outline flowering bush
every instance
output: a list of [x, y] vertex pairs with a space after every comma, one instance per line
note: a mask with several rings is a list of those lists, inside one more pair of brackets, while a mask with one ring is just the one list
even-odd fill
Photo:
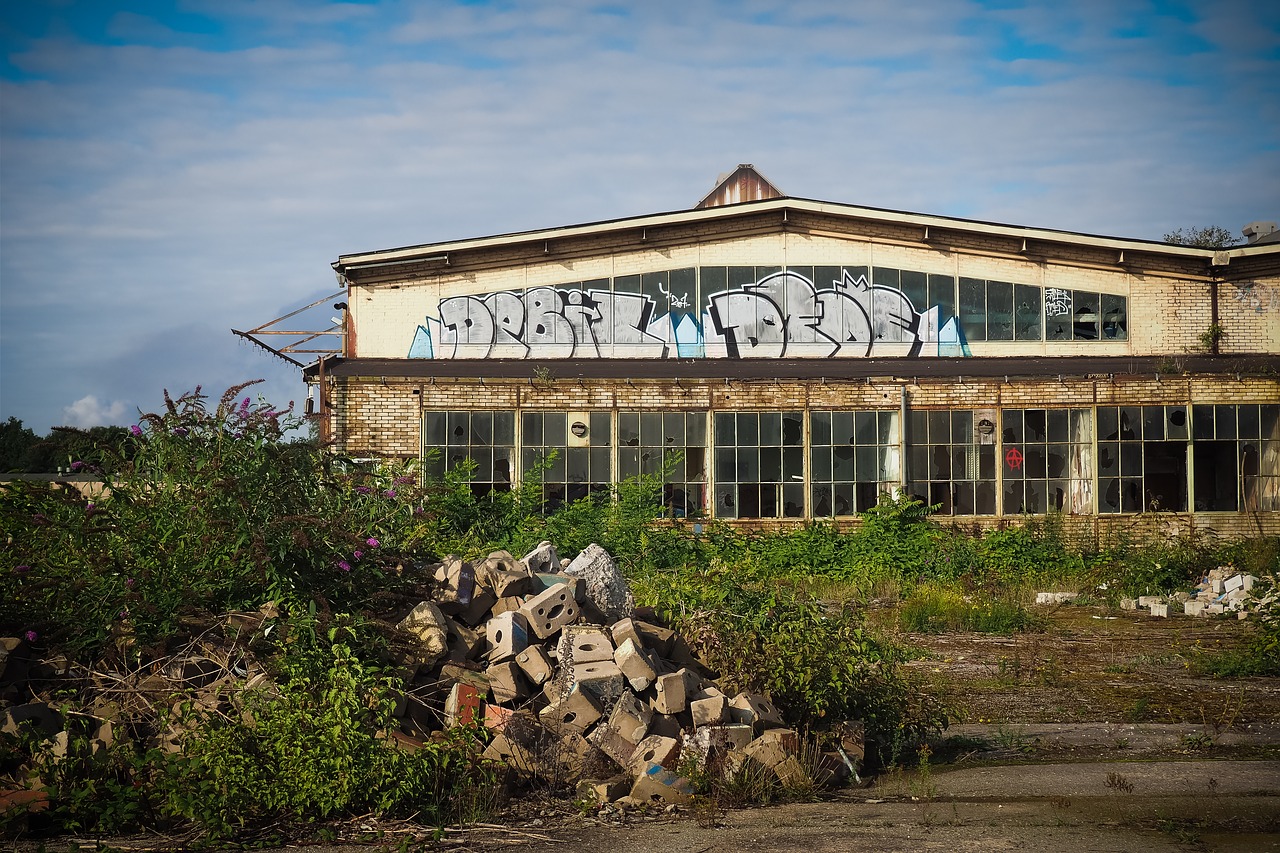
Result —
[[175, 399], [166, 394], [164, 410], [143, 415], [123, 439], [130, 446], [114, 448], [117, 464], [107, 465], [103, 494], [86, 503], [77, 492], [34, 482], [15, 483], [0, 492], [0, 519], [12, 540], [9, 571], [0, 572], [0, 626], [31, 629], [70, 652], [96, 652], [112, 640], [154, 645], [169, 635], [186, 614], [256, 607], [268, 599], [286, 607], [313, 602], [353, 610], [385, 583], [402, 547], [421, 541], [422, 516], [413, 513], [421, 498], [416, 477], [398, 467], [342, 473], [314, 441], [291, 438], [304, 423], [289, 407], [279, 409], [242, 395], [245, 385], [232, 387], [213, 408], [199, 389]]

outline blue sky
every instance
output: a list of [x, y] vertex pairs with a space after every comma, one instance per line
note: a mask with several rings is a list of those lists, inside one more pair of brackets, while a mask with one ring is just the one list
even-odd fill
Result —
[[710, 189], [717, 174], [749, 161], [791, 196], [1151, 240], [1177, 227], [1217, 224], [1236, 232], [1249, 221], [1280, 219], [1280, 21], [1260, 2], [887, 2], [752, 0], [745, 2], [311, 2], [307, 0], [177, 0], [150, 2], [25, 0], [0, 4], [0, 417], [15, 416], [41, 434], [54, 424], [130, 423], [162, 404], [162, 389], [220, 391], [245, 379], [265, 378], [264, 393], [276, 404], [305, 395], [296, 370], [232, 336], [338, 289], [329, 264], [340, 254], [688, 208]]

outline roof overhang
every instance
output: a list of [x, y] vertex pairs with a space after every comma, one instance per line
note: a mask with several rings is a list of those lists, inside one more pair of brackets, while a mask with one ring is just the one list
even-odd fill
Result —
[[1277, 252], [1276, 245], [1250, 245], [1220, 250], [1175, 245], [1157, 241], [1129, 239], [874, 208], [805, 199], [787, 197], [725, 206], [663, 213], [523, 232], [343, 255], [332, 266], [341, 275], [370, 269], [436, 261], [447, 267], [452, 255], [479, 250], [510, 248], [548, 243], [569, 238], [595, 237], [624, 232], [687, 224], [722, 222], [776, 212], [784, 215], [790, 211], [919, 228], [923, 241], [927, 241], [931, 229], [1067, 245], [1122, 252], [1132, 251], [1197, 261], [1214, 266], [1226, 266], [1233, 258]]

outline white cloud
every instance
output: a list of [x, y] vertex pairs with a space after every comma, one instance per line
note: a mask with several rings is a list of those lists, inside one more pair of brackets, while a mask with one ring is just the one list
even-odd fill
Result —
[[106, 425], [119, 425], [129, 410], [125, 402], [117, 400], [108, 402], [99, 400], [95, 395], [86, 395], [63, 409], [63, 425], [84, 428]]
[[[165, 42], [166, 19], [116, 19], [116, 42], [135, 29], [149, 44], [85, 44], [65, 29], [6, 51], [24, 75], [0, 81], [0, 232], [5, 240], [0, 257], [0, 418], [13, 414], [41, 429], [84, 392], [154, 408], [162, 386], [176, 392], [267, 375], [275, 397], [300, 396], [296, 371], [267, 355], [238, 346], [229, 329], [254, 327], [334, 288], [329, 263], [340, 254], [686, 208], [710, 188], [717, 173], [749, 161], [794, 196], [1148, 239], [1180, 226], [1219, 224], [1234, 230], [1249, 220], [1280, 218], [1280, 101], [1276, 25], [1241, 7], [1213, 6], [1199, 23], [1157, 16], [1138, 0], [1121, 6], [1032, 3], [1000, 12], [965, 3], [838, 2], [652, 3], [601, 11], [597, 2], [375, 5], [186, 1], [181, 8], [217, 18], [229, 35], [214, 48], [197, 38]], [[1038, 43], [1057, 49], [1036, 59]]]

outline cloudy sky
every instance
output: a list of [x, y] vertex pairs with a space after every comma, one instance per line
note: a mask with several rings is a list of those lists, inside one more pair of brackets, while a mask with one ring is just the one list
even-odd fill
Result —
[[1280, 19], [1266, 2], [820, 0], [468, 2], [315, 2], [304, 0], [14, 0], [0, 7], [0, 421], [13, 415], [41, 434], [52, 425], [128, 424], [162, 404], [162, 389], [221, 391], [240, 380], [265, 378], [264, 393], [276, 404], [305, 395], [297, 370], [233, 336], [338, 289], [329, 264], [341, 254], [689, 208], [711, 188], [717, 174], [749, 161], [790, 196], [1150, 240], [1178, 227], [1217, 224], [1236, 232], [1250, 220], [1280, 220]]

